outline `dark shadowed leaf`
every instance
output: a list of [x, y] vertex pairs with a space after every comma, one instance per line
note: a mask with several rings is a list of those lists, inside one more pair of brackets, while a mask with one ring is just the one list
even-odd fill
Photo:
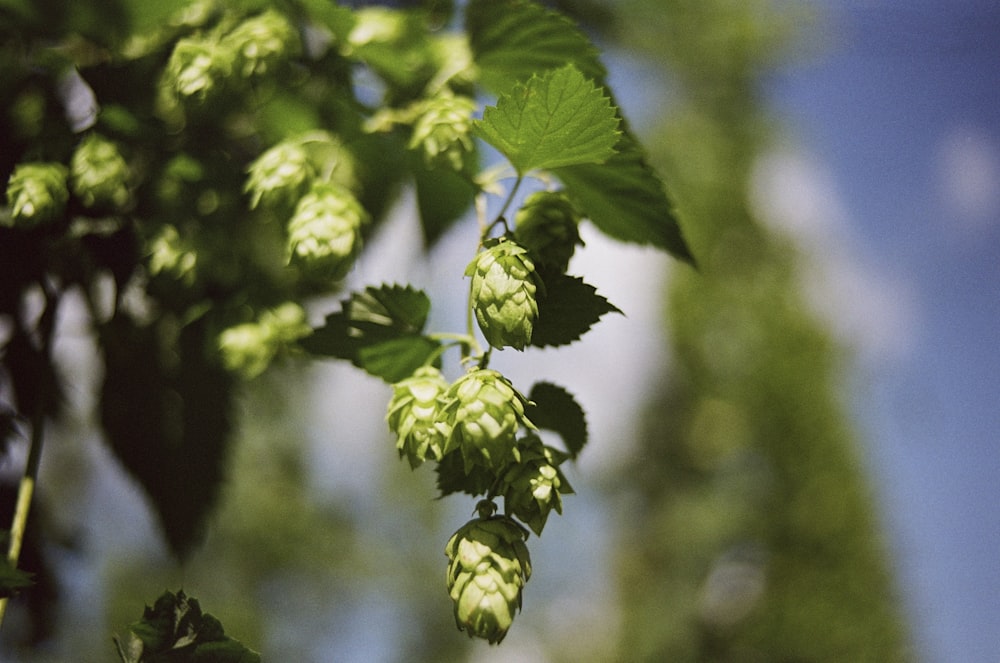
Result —
[[539, 290], [538, 302], [539, 314], [534, 326], [530, 344], [535, 347], [556, 346], [565, 345], [577, 340], [595, 324], [604, 315], [611, 312], [622, 313], [605, 298], [597, 293], [595, 288], [585, 283], [582, 279], [551, 270], [539, 270], [539, 274], [544, 284], [544, 291]]
[[571, 458], [576, 458], [588, 440], [587, 424], [584, 411], [571, 394], [560, 386], [547, 382], [538, 382], [533, 386], [528, 398], [531, 403], [526, 410], [526, 416], [539, 428], [553, 431], [560, 435]]

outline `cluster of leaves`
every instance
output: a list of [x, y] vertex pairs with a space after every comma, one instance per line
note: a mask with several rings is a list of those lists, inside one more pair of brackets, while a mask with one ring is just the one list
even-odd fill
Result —
[[[8, 205], [0, 216], [0, 317], [10, 331], [3, 340], [3, 396], [13, 417], [21, 415], [38, 425], [59, 410], [61, 386], [48, 351], [62, 294], [75, 289], [87, 304], [105, 365], [99, 415], [111, 449], [148, 494], [172, 551], [182, 557], [196, 545], [218, 495], [225, 465], [235, 388], [286, 354], [343, 358], [395, 386], [389, 419], [410, 462], [437, 461], [440, 492], [485, 496], [479, 520], [505, 519], [503, 545], [513, 545], [514, 515], [538, 533], [567, 487], [558, 463], [579, 453], [587, 438], [582, 409], [564, 388], [541, 382], [525, 397], [487, 365], [493, 349], [560, 346], [575, 341], [614, 306], [580, 278], [567, 273], [581, 217], [615, 239], [656, 246], [690, 262], [668, 198], [606, 87], [606, 72], [592, 43], [565, 17], [528, 0], [471, 0], [458, 17], [451, 3], [431, 2], [432, 9], [347, 8], [324, 0], [175, 2], [134, 5], [107, 25], [69, 13], [43, 17], [31, 2], [5, 2], [0, 44], [7, 149], [0, 158]], [[314, 331], [305, 321], [308, 298], [338, 289], [398, 189], [414, 187], [425, 248], [430, 246], [480, 198], [481, 247], [464, 273], [471, 277], [469, 308], [489, 346], [482, 350], [471, 327], [458, 335], [425, 330], [431, 302], [425, 293], [405, 285], [374, 285], [352, 295]], [[443, 351], [457, 347], [470, 371], [449, 385], [439, 373]], [[510, 622], [472, 618], [458, 624], [497, 642]], [[508, 223], [507, 210], [528, 179], [539, 186]], [[505, 163], [482, 170], [478, 139], [496, 149]], [[534, 429], [551, 428], [563, 437], [564, 451], [543, 446]], [[491, 500], [503, 495], [508, 514], [495, 517]], [[493, 194], [503, 203], [491, 219], [484, 212]], [[436, 390], [426, 411], [417, 408], [427, 389]]]
[[182, 589], [175, 594], [167, 590], [157, 599], [152, 607], [146, 606], [142, 618], [128, 627], [128, 636], [123, 640], [115, 636], [115, 643], [121, 663], [260, 663], [260, 656], [236, 640], [226, 635], [220, 622], [210, 614], [203, 612], [197, 599], [186, 596]]

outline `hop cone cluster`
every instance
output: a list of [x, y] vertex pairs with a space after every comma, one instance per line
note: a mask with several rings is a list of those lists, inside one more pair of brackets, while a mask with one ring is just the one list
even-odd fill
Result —
[[454, 605], [454, 614], [458, 628], [473, 637], [483, 638], [494, 644], [501, 642], [512, 624], [515, 615], [521, 606], [523, 588], [531, 573], [530, 557], [525, 542], [527, 531], [507, 516], [492, 516], [472, 520], [458, 530], [447, 543], [445, 551], [449, 561], [447, 573], [447, 586]]
[[537, 535], [541, 534], [549, 514], [553, 510], [561, 514], [562, 510], [561, 494], [568, 494], [574, 492], [559, 468], [560, 463], [565, 459], [564, 453], [543, 444], [537, 435], [531, 434], [520, 441], [520, 460], [511, 464], [504, 474], [503, 481], [506, 487], [504, 495], [506, 511], [529, 526]]
[[471, 293], [475, 315], [479, 326], [488, 343], [495, 348], [511, 347], [522, 351], [530, 342], [534, 323], [538, 315], [536, 296], [538, 282], [534, 265], [525, 248], [512, 241], [502, 239], [487, 245], [467, 267], [465, 274], [472, 277]]
[[97, 134], [89, 134], [77, 147], [70, 162], [69, 177], [72, 190], [85, 206], [90, 207], [98, 206], [119, 209], [125, 206], [129, 199], [129, 192], [127, 184], [129, 173], [128, 166], [115, 143]]
[[315, 183], [307, 194], [300, 200], [288, 225], [288, 249], [291, 263], [300, 264], [312, 273], [331, 279], [341, 279], [348, 272], [361, 248], [362, 242], [361, 231], [369, 217], [359, 202], [349, 190], [336, 184]]
[[315, 170], [309, 159], [307, 152], [301, 145], [291, 142], [282, 142], [263, 152], [249, 167], [247, 180], [244, 188], [251, 196], [250, 206], [252, 210], [262, 203], [269, 206], [291, 205], [298, 200], [315, 175]]
[[445, 443], [451, 431], [450, 426], [442, 420], [441, 412], [444, 401], [443, 397], [449, 386], [447, 382], [438, 370], [430, 365], [417, 370], [412, 376], [393, 385], [393, 394], [388, 407], [387, 420], [391, 431], [397, 435], [397, 447], [401, 457], [406, 456], [414, 469], [427, 459], [440, 460], [443, 456]]
[[466, 473], [479, 464], [499, 471], [516, 451], [515, 438], [520, 426], [532, 426], [525, 415], [526, 400], [501, 373], [490, 369], [476, 369], [466, 374], [454, 382], [445, 394], [445, 403], [442, 414], [451, 430], [443, 453], [458, 449], [462, 455]]
[[16, 224], [28, 227], [35, 226], [55, 219], [63, 213], [69, 197], [67, 185], [67, 168], [62, 164], [50, 162], [32, 162], [18, 165], [10, 176], [6, 192], [7, 201], [12, 211], [12, 219]]
[[246, 19], [233, 29], [224, 39], [224, 43], [235, 52], [237, 60], [237, 71], [246, 78], [264, 74], [273, 69], [278, 63], [299, 50], [300, 46], [298, 33], [283, 15], [276, 11], [269, 9], [257, 16]]
[[257, 321], [237, 325], [224, 330], [219, 337], [219, 346], [224, 364], [227, 369], [239, 372], [249, 379], [263, 373], [278, 353], [299, 339], [309, 334], [312, 330], [307, 323], [305, 311], [297, 304], [288, 302], [274, 309], [265, 311]]
[[515, 216], [516, 227], [514, 235], [516, 241], [531, 252], [541, 264], [552, 267], [561, 273], [565, 273], [577, 245], [582, 244], [577, 227], [581, 216], [563, 192], [539, 191], [527, 197], [524, 203]]
[[475, 149], [472, 137], [472, 115], [476, 108], [475, 102], [467, 97], [448, 94], [432, 98], [422, 102], [422, 109], [414, 125], [409, 147], [413, 149], [422, 149], [426, 163], [431, 167], [441, 166], [457, 171], [462, 171], [467, 156]]

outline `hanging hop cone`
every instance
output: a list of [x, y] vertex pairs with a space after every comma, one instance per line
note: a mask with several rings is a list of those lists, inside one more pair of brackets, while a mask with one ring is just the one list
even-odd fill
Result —
[[264, 311], [256, 321], [236, 325], [225, 330], [219, 335], [218, 344], [223, 362], [227, 369], [242, 374], [247, 380], [262, 374], [279, 353], [289, 348], [299, 339], [307, 335], [312, 331], [307, 322], [305, 311], [295, 302], [287, 302], [275, 308]]
[[247, 180], [243, 189], [251, 195], [250, 208], [255, 210], [261, 203], [271, 207], [286, 206], [291, 207], [301, 196], [316, 174], [305, 149], [297, 143], [282, 142], [265, 151], [249, 166]]
[[162, 274], [169, 276], [188, 285], [192, 285], [195, 281], [197, 276], [198, 254], [192, 245], [181, 237], [176, 227], [167, 224], [149, 243], [148, 270], [151, 276]]
[[515, 438], [520, 426], [533, 427], [524, 414], [527, 401], [500, 372], [489, 369], [476, 369], [466, 374], [454, 382], [445, 394], [446, 403], [442, 413], [451, 430], [443, 453], [457, 449], [461, 452], [467, 474], [476, 464], [497, 470], [503, 467], [512, 455], [516, 453]]
[[234, 28], [223, 40], [236, 54], [236, 69], [245, 78], [262, 75], [274, 69], [277, 64], [299, 51], [300, 47], [299, 35], [295, 29], [282, 14], [269, 8], [259, 15], [246, 19]]
[[338, 185], [317, 182], [299, 202], [294, 214], [288, 225], [288, 242], [289, 262], [303, 266], [309, 272], [331, 279], [344, 278], [362, 247], [361, 229], [369, 220], [368, 214], [350, 191]]
[[528, 249], [541, 265], [552, 267], [561, 273], [565, 273], [577, 245], [582, 245], [578, 229], [580, 214], [563, 192], [539, 191], [527, 197], [524, 203], [515, 216], [515, 225], [514, 238], [520, 245]]
[[97, 134], [90, 134], [82, 140], [75, 150], [70, 162], [69, 177], [72, 191], [86, 207], [104, 207], [119, 210], [125, 206], [129, 199], [128, 181], [129, 171], [127, 164], [115, 143]]
[[538, 315], [536, 293], [540, 282], [536, 274], [534, 265], [525, 248], [512, 241], [501, 238], [487, 242], [486, 246], [468, 266], [464, 274], [472, 277], [471, 294], [475, 314], [479, 327], [489, 344], [498, 349], [509, 347], [521, 350], [530, 343], [533, 327]]
[[397, 448], [401, 458], [406, 455], [412, 468], [416, 468], [427, 459], [440, 460], [443, 456], [444, 445], [451, 431], [450, 426], [442, 420], [443, 397], [449, 385], [438, 370], [430, 365], [419, 368], [412, 376], [393, 385], [393, 394], [388, 407], [387, 419], [390, 430], [397, 436]]
[[541, 534], [549, 514], [553, 509], [561, 515], [562, 511], [561, 494], [568, 494], [574, 492], [558, 466], [567, 458], [562, 452], [544, 445], [538, 435], [530, 434], [519, 442], [520, 452], [520, 460], [510, 465], [503, 475], [503, 481], [506, 487], [504, 494], [506, 511], [528, 525], [537, 535]]
[[530, 557], [525, 542], [528, 532], [507, 516], [492, 516], [472, 520], [457, 531], [447, 543], [445, 551], [448, 558], [447, 585], [454, 607], [454, 614], [458, 628], [470, 636], [486, 639], [493, 645], [501, 642], [512, 624], [516, 612], [521, 608], [523, 587], [531, 575]]
[[475, 148], [472, 136], [472, 114], [476, 108], [475, 102], [467, 97], [447, 94], [436, 97], [420, 102], [421, 111], [414, 124], [413, 131], [409, 145], [410, 149], [422, 149], [428, 167], [443, 167], [458, 171], [463, 169], [467, 155]]
[[167, 63], [163, 76], [162, 83], [170, 101], [177, 103], [188, 101], [202, 103], [211, 95], [219, 91], [232, 72], [236, 54], [228, 44], [197, 38], [184, 38], [177, 42]]
[[67, 168], [62, 164], [50, 162], [33, 162], [18, 165], [9, 178], [6, 195], [14, 224], [24, 227], [32, 227], [56, 219], [64, 212], [69, 196], [67, 185]]

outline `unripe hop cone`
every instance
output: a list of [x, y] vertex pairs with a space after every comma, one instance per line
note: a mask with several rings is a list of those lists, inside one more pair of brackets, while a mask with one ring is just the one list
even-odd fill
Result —
[[96, 134], [90, 134], [80, 142], [71, 159], [69, 175], [73, 193], [88, 207], [110, 207], [114, 209], [122, 209], [129, 200], [128, 180], [129, 169], [117, 146], [111, 141]]
[[466, 474], [477, 464], [499, 471], [515, 452], [515, 437], [521, 425], [533, 427], [524, 414], [527, 401], [502, 374], [492, 369], [476, 369], [464, 375], [451, 385], [445, 395], [446, 402], [442, 414], [451, 430], [443, 453], [458, 449], [462, 453]]
[[444, 395], [449, 386], [439, 371], [430, 365], [417, 370], [412, 376], [393, 385], [393, 394], [388, 407], [387, 419], [390, 430], [397, 435], [397, 448], [401, 457], [407, 456], [412, 469], [427, 460], [440, 460], [443, 456], [444, 445], [452, 429], [443, 419], [441, 412], [444, 401]]
[[574, 492], [558, 466], [566, 457], [564, 453], [543, 444], [536, 434], [530, 434], [520, 441], [520, 460], [512, 464], [504, 474], [503, 481], [506, 486], [504, 494], [506, 511], [528, 525], [539, 536], [552, 510], [562, 514], [562, 505], [561, 494], [568, 494]]
[[62, 164], [51, 162], [32, 162], [18, 165], [9, 178], [6, 193], [7, 200], [12, 209], [12, 219], [15, 225], [30, 227], [53, 220], [62, 215], [69, 197], [67, 185], [67, 168]]
[[414, 125], [413, 132], [409, 145], [410, 149], [422, 148], [426, 162], [429, 167], [443, 166], [456, 171], [462, 171], [467, 156], [474, 150], [472, 135], [472, 115], [476, 108], [475, 102], [468, 97], [448, 95], [433, 98], [425, 101], [421, 112]]
[[308, 272], [332, 279], [344, 278], [362, 247], [361, 229], [369, 220], [368, 214], [350, 191], [336, 184], [316, 183], [306, 195], [299, 201], [294, 214], [288, 225], [288, 246], [290, 263], [301, 264]]
[[457, 531], [447, 543], [445, 551], [449, 561], [447, 573], [447, 586], [453, 602], [455, 619], [459, 630], [466, 631], [470, 637], [484, 638], [492, 644], [501, 642], [512, 624], [515, 615], [522, 605], [522, 590], [531, 574], [530, 556], [525, 543], [528, 532], [507, 516], [493, 516], [472, 520]]
[[564, 193], [552, 191], [537, 191], [526, 198], [525, 202], [515, 215], [515, 225], [514, 238], [519, 244], [529, 250], [541, 264], [555, 269], [564, 274], [577, 245], [582, 245], [578, 228], [580, 217], [579, 213]]
[[535, 272], [535, 267], [526, 249], [512, 241], [501, 239], [488, 242], [485, 247], [467, 267], [465, 274], [472, 277], [471, 294], [474, 312], [481, 331], [490, 345], [498, 349], [509, 347], [521, 350], [530, 343], [533, 327], [538, 315], [536, 293], [540, 282]]

